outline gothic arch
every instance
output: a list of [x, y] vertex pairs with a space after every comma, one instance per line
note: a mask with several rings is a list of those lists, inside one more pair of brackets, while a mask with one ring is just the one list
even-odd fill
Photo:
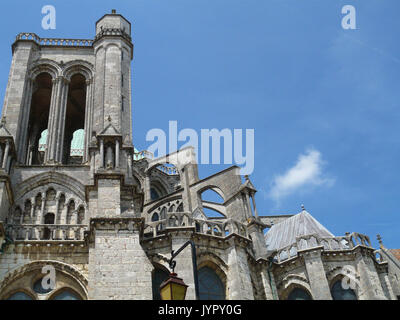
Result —
[[280, 300], [286, 300], [293, 289], [298, 288], [304, 290], [309, 294], [312, 299], [313, 297], [311, 293], [312, 291], [307, 279], [299, 275], [290, 274], [284, 278], [278, 285], [278, 293]]
[[71, 280], [72, 285], [63, 285], [62, 288], [57, 288], [55, 292], [63, 288], [73, 289], [75, 292], [79, 292], [79, 296], [86, 300], [88, 296], [88, 292], [87, 290], [88, 282], [85, 276], [73, 266], [59, 261], [51, 260], [42, 260], [38, 261], [32, 262], [16, 268], [8, 273], [0, 284], [0, 299], [6, 298], [19, 291], [27, 291], [26, 293], [31, 296], [36, 296], [31, 287], [32, 282], [38, 278], [36, 274], [30, 277], [28, 284], [28, 287], [22, 288], [13, 288], [12, 285], [16, 281], [37, 271], [41, 272], [42, 268], [47, 265], [53, 266], [55, 270]]
[[15, 199], [19, 199], [23, 197], [27, 193], [32, 190], [40, 186], [45, 186], [51, 183], [57, 184], [63, 186], [67, 189], [71, 190], [75, 194], [82, 200], [86, 199], [85, 198], [85, 189], [83, 184], [74, 178], [67, 175], [56, 172], [46, 172], [34, 176], [27, 179], [16, 186], [14, 190], [16, 190]]
[[85, 300], [87, 299], [86, 297], [82, 297], [77, 291], [72, 288], [68, 286], [66, 286], [56, 290], [54, 293], [50, 294], [50, 295], [47, 300], [54, 300], [54, 298], [66, 291], [68, 292], [72, 292], [72, 294], [78, 297], [80, 301], [81, 299]]
[[[332, 291], [333, 287], [337, 281], [343, 279], [348, 272], [345, 272], [344, 267], [345, 266], [339, 266], [330, 270], [327, 274], [327, 278], [330, 290]], [[353, 291], [358, 300], [359, 297], [359, 292], [358, 290], [359, 286], [355, 286], [355, 290], [354, 288]], [[359, 281], [359, 275], [355, 268], [354, 267], [354, 271], [357, 273], [352, 276], [355, 276], [355, 281]]]
[[62, 75], [62, 70], [58, 63], [56, 61], [48, 59], [41, 59], [36, 61], [32, 64], [30, 69], [28, 73], [29, 78], [33, 79], [34, 81], [39, 74], [44, 73], [49, 73], [54, 81], [58, 76]]
[[198, 268], [205, 266], [210, 266], [210, 267], [215, 269], [218, 275], [219, 272], [221, 276], [226, 278], [226, 274], [228, 273], [228, 265], [226, 264], [224, 260], [214, 253], [209, 251], [204, 251], [197, 254], [197, 260]]
[[93, 72], [94, 68], [92, 64], [83, 60], [74, 60], [66, 63], [62, 71], [62, 75], [69, 81], [71, 81], [71, 78], [76, 74], [80, 74], [84, 76], [86, 80], [91, 80], [93, 77]]
[[[207, 252], [208, 253], [203, 253], [203, 255], [199, 255], [199, 260], [197, 264], [197, 270], [199, 271], [203, 269], [204, 268], [208, 269], [207, 268], [212, 270], [220, 281], [222, 283], [224, 291], [224, 299], [228, 299], [229, 295], [227, 280], [227, 269], [223, 270], [221, 266], [223, 266], [216, 261], [223, 262], [221, 263], [225, 264], [224, 261], [214, 254]], [[199, 283], [200, 285], [201, 287], [201, 283]]]

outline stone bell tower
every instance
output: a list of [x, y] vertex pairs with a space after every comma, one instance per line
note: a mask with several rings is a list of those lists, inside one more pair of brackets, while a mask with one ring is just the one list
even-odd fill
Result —
[[[131, 39], [131, 24], [122, 16], [118, 14], [113, 10], [111, 14], [104, 15], [96, 24], [96, 35], [93, 45], [95, 57], [95, 88], [93, 118], [93, 134], [91, 144], [93, 179], [93, 187], [89, 193], [89, 203], [91, 214], [89, 260], [89, 299], [151, 299], [152, 295], [151, 286], [151, 272], [153, 268], [140, 244], [140, 234], [143, 229], [143, 220], [131, 199], [135, 199], [135, 193], [138, 191], [132, 177], [133, 146], [131, 140], [132, 135], [131, 118], [131, 77], [130, 64], [133, 57], [133, 45]], [[128, 204], [124, 203], [124, 195], [128, 200]]]

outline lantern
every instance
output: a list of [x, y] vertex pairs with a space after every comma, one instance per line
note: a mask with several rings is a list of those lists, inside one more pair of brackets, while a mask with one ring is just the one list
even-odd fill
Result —
[[181, 278], [178, 278], [176, 273], [170, 273], [169, 278], [163, 282], [160, 286], [160, 291], [161, 299], [164, 300], [185, 300], [186, 292], [188, 286], [185, 284]]

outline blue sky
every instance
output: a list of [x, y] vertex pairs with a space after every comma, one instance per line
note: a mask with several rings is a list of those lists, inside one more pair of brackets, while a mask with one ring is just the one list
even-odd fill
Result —
[[[301, 204], [335, 235], [356, 231], [370, 236], [377, 247], [376, 234], [380, 232], [387, 248], [399, 248], [400, 164], [400, 135], [398, 123], [400, 119], [400, 57], [398, 36], [400, 28], [400, 2], [396, 0], [301, 0], [190, 0], [151, 0], [97, 1], [35, 1], [2, 2], [0, 54], [0, 97], [3, 101], [11, 59], [11, 44], [19, 32], [34, 32], [43, 37], [94, 38], [94, 22], [114, 8], [131, 21], [135, 48], [133, 67], [133, 115], [134, 145], [141, 150], [150, 145], [145, 140], [146, 133], [153, 128], [168, 129], [168, 120], [178, 120], [178, 129], [192, 128], [199, 132], [203, 128], [253, 128], [255, 132], [255, 170], [251, 178], [258, 191], [256, 198], [259, 214], [287, 214], [299, 212]], [[57, 11], [57, 30], [42, 30], [41, 25], [41, 8], [48, 4], [54, 5]], [[341, 8], [349, 3], [356, 8], [357, 30], [344, 30], [341, 26]], [[216, 172], [227, 166], [203, 165], [199, 169], [201, 178]]]

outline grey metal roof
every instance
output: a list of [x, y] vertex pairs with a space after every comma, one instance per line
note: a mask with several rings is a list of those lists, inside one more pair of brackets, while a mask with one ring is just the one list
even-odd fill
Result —
[[277, 250], [283, 248], [292, 244], [296, 242], [296, 237], [312, 234], [316, 234], [322, 237], [334, 237], [334, 235], [329, 231], [306, 211], [304, 210], [299, 213], [272, 226], [270, 230], [266, 233], [265, 238], [268, 251]]

